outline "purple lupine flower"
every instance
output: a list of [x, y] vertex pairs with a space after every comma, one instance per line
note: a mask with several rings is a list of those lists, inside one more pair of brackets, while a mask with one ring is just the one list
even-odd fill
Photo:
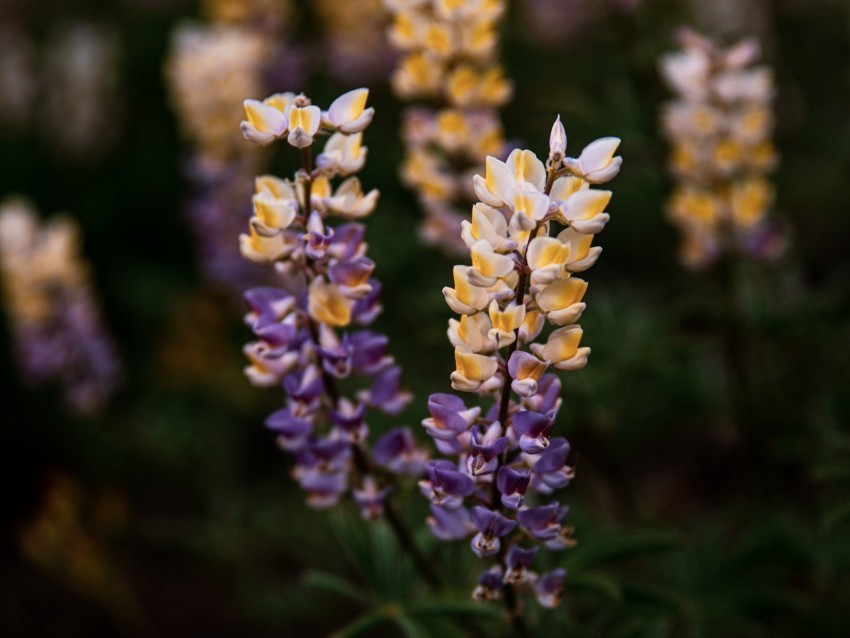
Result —
[[449, 509], [432, 503], [430, 507], [431, 516], [426, 520], [430, 530], [438, 539], [449, 541], [460, 540], [467, 537], [473, 532], [475, 528], [472, 523], [469, 511], [464, 507], [460, 507], [456, 509]]
[[550, 440], [550, 446], [539, 455], [533, 458], [533, 474], [532, 489], [539, 493], [548, 494], [555, 490], [566, 487], [574, 476], [574, 470], [565, 464], [570, 451], [570, 444], [563, 437], [557, 437]]
[[425, 469], [425, 464], [428, 459], [428, 451], [417, 446], [412, 433], [409, 428], [394, 428], [376, 441], [372, 449], [373, 458], [378, 465], [394, 473], [416, 477], [421, 475]]
[[429, 396], [428, 403], [428, 410], [431, 416], [423, 420], [422, 424], [430, 436], [438, 440], [456, 440], [459, 435], [467, 431], [469, 427], [479, 415], [481, 410], [477, 407], [467, 408], [462, 399], [453, 395], [441, 393], [436, 393]]
[[332, 422], [344, 432], [350, 442], [359, 442], [364, 440], [368, 435], [368, 428], [365, 422], [366, 410], [366, 406], [359, 402], [353, 402], [346, 398], [342, 398], [338, 401], [336, 410], [331, 410], [329, 414]]
[[359, 487], [353, 489], [352, 494], [355, 500], [361, 508], [361, 512], [364, 518], [368, 520], [375, 520], [381, 517], [383, 513], [385, 500], [391, 489], [387, 486], [380, 488], [374, 477], [370, 476], [366, 476]]
[[494, 473], [498, 465], [498, 458], [507, 449], [509, 442], [507, 437], [502, 435], [503, 429], [496, 420], [485, 430], [480, 426], [473, 426], [471, 430], [471, 453], [467, 460], [467, 467], [470, 475], [475, 476]]
[[314, 260], [320, 261], [324, 259], [331, 244], [333, 239], [334, 231], [332, 227], [325, 225], [319, 212], [314, 210], [310, 215], [308, 219], [306, 228], [307, 232], [303, 234], [301, 238], [304, 242], [305, 255]]
[[323, 380], [318, 367], [312, 364], [305, 367], [303, 370], [294, 372], [284, 378], [284, 389], [289, 397], [296, 401], [304, 403], [310, 403], [318, 400], [324, 390]]
[[271, 414], [265, 421], [266, 426], [278, 435], [278, 442], [281, 448], [290, 451], [296, 451], [302, 449], [307, 442], [308, 437], [312, 431], [313, 425], [311, 421], [301, 417], [295, 416], [290, 408], [283, 408]]
[[544, 374], [538, 382], [538, 386], [537, 393], [530, 397], [524, 398], [523, 403], [527, 410], [545, 414], [554, 413], [555, 415], [559, 411], [562, 401], [561, 397], [562, 385], [560, 379], [554, 374]]
[[351, 355], [351, 362], [354, 372], [368, 376], [375, 376], [393, 364], [393, 358], [387, 355], [387, 351], [389, 340], [386, 336], [376, 332], [365, 330], [361, 330], [351, 334], [348, 339], [352, 350]]
[[380, 302], [380, 298], [382, 287], [379, 281], [375, 279], [370, 279], [368, 283], [370, 287], [370, 292], [356, 301], [352, 309], [352, 317], [353, 323], [360, 325], [371, 325], [384, 309]]
[[567, 572], [562, 568], [558, 568], [545, 573], [541, 575], [534, 584], [534, 591], [539, 604], [544, 607], [551, 608], [557, 607], [560, 603], [564, 593], [564, 580]]
[[418, 482], [422, 493], [433, 503], [448, 509], [458, 509], [462, 504], [464, 498], [471, 495], [475, 490], [475, 481], [468, 475], [460, 471], [452, 462], [446, 460], [428, 461], [425, 468], [428, 479]]
[[559, 550], [572, 546], [574, 542], [568, 537], [572, 529], [561, 524], [568, 512], [568, 508], [560, 506], [556, 501], [547, 505], [519, 510], [517, 516], [519, 523], [535, 538], [543, 542], [548, 549]]
[[300, 486], [307, 494], [307, 501], [310, 506], [319, 509], [325, 509], [335, 506], [348, 488], [348, 472], [342, 470], [334, 471], [327, 471], [314, 467], [308, 467], [297, 465], [293, 473]]
[[479, 533], [471, 540], [471, 546], [474, 553], [480, 558], [484, 556], [496, 554], [500, 548], [500, 537], [510, 533], [516, 527], [517, 523], [499, 513], [481, 506], [475, 506], [472, 510], [472, 520]]
[[508, 466], [504, 466], [499, 468], [496, 479], [497, 488], [501, 495], [501, 501], [504, 507], [515, 510], [519, 508], [523, 500], [523, 497], [529, 485], [531, 474], [529, 470], [518, 470]]
[[528, 454], [539, 454], [549, 446], [549, 436], [554, 426], [554, 415], [535, 412], [527, 410], [515, 414], [513, 421], [513, 427], [517, 434], [520, 434], [519, 443], [521, 450]]
[[504, 576], [504, 582], [508, 584], [519, 585], [524, 584], [529, 578], [528, 568], [535, 557], [539, 548], [524, 549], [515, 544], [509, 547], [505, 559], [507, 570]]
[[337, 378], [343, 378], [348, 377], [352, 369], [352, 349], [347, 333], [340, 339], [332, 328], [323, 324], [319, 328], [319, 340], [318, 347], [323, 369], [329, 374]]
[[371, 292], [370, 277], [376, 265], [372, 260], [365, 257], [359, 257], [348, 261], [338, 261], [328, 269], [329, 278], [340, 290], [345, 296], [356, 299], [363, 298]]
[[273, 287], [257, 287], [246, 291], [243, 296], [244, 300], [250, 311], [246, 316], [246, 321], [250, 326], [263, 317], [273, 321], [281, 321], [293, 308], [296, 301], [292, 295], [280, 289]]
[[502, 569], [500, 565], [496, 565], [482, 572], [479, 578], [479, 582], [472, 595], [473, 599], [480, 601], [490, 601], [498, 599], [501, 595], [503, 580]]
[[341, 261], [348, 261], [360, 256], [364, 249], [365, 227], [361, 224], [352, 222], [341, 225], [335, 228], [335, 232], [327, 252], [333, 257]]
[[390, 415], [398, 415], [412, 399], [412, 394], [401, 389], [401, 367], [393, 366], [386, 369], [378, 375], [369, 390], [358, 393], [358, 398], [368, 406], [382, 411]]

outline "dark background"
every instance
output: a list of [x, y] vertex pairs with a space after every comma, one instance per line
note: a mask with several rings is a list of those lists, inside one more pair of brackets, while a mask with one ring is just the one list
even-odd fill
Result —
[[[657, 57], [674, 46], [672, 31], [690, 18], [679, 1], [646, 0], [632, 13], [601, 2], [565, 3], [565, 10], [588, 12], [586, 25], [556, 42], [543, 41], [515, 12], [506, 22], [503, 58], [517, 91], [504, 113], [506, 133], [543, 155], [552, 119], [560, 112], [574, 151], [602, 134], [622, 137], [623, 171], [613, 184], [612, 222], [598, 240], [605, 253], [590, 273], [583, 341], [594, 349], [588, 368], [564, 377], [564, 405], [557, 428], [572, 443], [579, 476], [562, 497], [571, 506], [579, 547], [548, 560], [569, 570], [566, 599], [556, 612], [528, 611], [539, 636], [850, 636], [850, 432], [848, 267], [850, 263], [850, 6], [842, 0], [778, 0], [764, 4], [763, 20], [752, 28], [766, 37], [766, 58], [777, 70], [777, 216], [787, 220], [793, 244], [778, 264], [744, 266], [732, 281], [719, 270], [690, 274], [676, 262], [676, 234], [661, 213], [670, 185], [657, 124], [658, 107], [668, 97], [656, 73]], [[123, 389], [104, 413], [88, 419], [65, 415], [54, 389], [22, 389], [11, 354], [8, 329], [0, 328], [0, 423], [4, 524], [0, 557], [0, 636], [320, 636], [348, 627], [346, 635], [503, 635], [497, 614], [468, 616], [458, 630], [451, 607], [432, 604], [382, 526], [367, 526], [346, 506], [330, 514], [308, 510], [262, 420], [281, 400], [279, 393], [253, 389], [242, 376], [241, 344], [249, 339], [238, 303], [204, 283], [182, 209], [188, 188], [181, 169], [188, 152], [169, 107], [162, 66], [176, 22], [197, 12], [192, 3], [64, 2], [21, 3], [15, 14], [35, 42], [60, 22], [82, 16], [113, 25], [122, 39], [120, 137], [102, 157], [80, 162], [56, 151], [37, 124], [0, 134], [0, 194], [24, 193], [45, 213], [68, 210], [79, 219], [107, 320], [129, 368]], [[365, 138], [371, 152], [362, 182], [383, 192], [367, 234], [387, 307], [377, 326], [386, 332], [416, 399], [399, 420], [374, 420], [372, 431], [421, 421], [429, 392], [446, 391], [453, 360], [444, 329], [450, 314], [439, 291], [450, 281], [451, 261], [418, 243], [415, 228], [420, 216], [413, 196], [399, 185], [397, 173], [403, 151], [397, 132], [402, 107], [384, 84], [375, 83], [370, 98], [378, 113]], [[429, 553], [452, 577], [453, 591], [443, 599], [466, 601], [477, 571], [467, 547], [441, 544], [421, 534]], [[320, 105], [345, 88], [315, 61], [305, 87]], [[743, 321], [746, 379], [728, 375], [728, 328]], [[406, 516], [420, 528], [426, 505], [411, 487]], [[745, 300], [744, 317], [729, 317], [727, 301], [732, 285]], [[294, 38], [312, 44], [322, 27], [305, 19]], [[735, 404], [742, 391], [753, 417], [745, 421]], [[279, 172], [290, 169], [290, 158], [281, 152]]]

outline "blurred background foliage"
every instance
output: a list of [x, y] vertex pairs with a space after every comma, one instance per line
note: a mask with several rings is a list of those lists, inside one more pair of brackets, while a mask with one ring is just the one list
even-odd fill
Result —
[[[543, 154], [551, 119], [560, 112], [574, 149], [601, 135], [621, 136], [625, 167], [613, 186], [612, 222], [600, 238], [605, 254], [590, 276], [584, 340], [594, 349], [589, 367], [565, 378], [565, 406], [557, 427], [572, 443], [579, 474], [566, 495], [580, 545], [553, 560], [569, 569], [566, 602], [556, 611], [529, 610], [535, 636], [850, 636], [850, 365], [850, 215], [850, 6], [843, 0], [765, 0], [752, 30], [762, 36], [778, 77], [778, 214], [788, 221], [793, 243], [787, 258], [773, 266], [746, 264], [730, 279], [717, 272], [689, 273], [676, 263], [676, 235], [661, 214], [669, 187], [657, 107], [667, 96], [655, 70], [658, 55], [673, 48], [673, 29], [692, 20], [688, 6], [676, 0], [646, 0], [627, 12], [614, 2], [564, 2], [563, 11], [586, 12], [583, 27], [554, 42], [539, 37], [513, 1], [502, 53], [517, 95], [504, 114], [507, 134]], [[0, 194], [23, 193], [45, 211], [69, 210], [79, 219], [108, 323], [120, 344], [129, 371], [122, 392], [100, 416], [79, 419], [64, 414], [53, 389], [25, 390], [15, 374], [7, 329], [0, 336], [5, 530], [0, 558], [0, 636], [446, 636], [506, 634], [499, 609], [469, 601], [475, 560], [466, 548], [419, 537], [452, 584], [441, 596], [426, 593], [383, 525], [366, 526], [352, 510], [327, 514], [309, 510], [262, 421], [281, 397], [254, 389], [242, 378], [241, 344], [249, 339], [237, 301], [203, 283], [182, 208], [189, 189], [181, 171], [189, 150], [179, 136], [163, 80], [163, 63], [175, 24], [198, 14], [193, 2], [48, 0], [20, 2], [0, 1], [0, 20], [24, 30], [37, 46], [62, 22], [83, 17], [114, 30], [121, 50], [117, 98], [107, 116], [118, 126], [115, 140], [98, 155], [81, 158], [60, 150], [35, 113], [29, 126], [0, 132]], [[368, 223], [371, 251], [384, 285], [385, 312], [379, 322], [417, 397], [400, 422], [417, 425], [430, 392], [447, 390], [453, 355], [444, 332], [449, 313], [439, 291], [450, 279], [451, 261], [416, 240], [416, 200], [398, 183], [400, 105], [384, 84], [374, 84], [371, 99], [379, 114], [366, 136], [372, 153], [361, 180], [382, 193], [378, 211]], [[320, 61], [308, 61], [310, 77], [303, 88], [320, 104], [346, 87], [329, 77]], [[746, 336], [739, 352], [745, 376], [727, 375], [730, 321]], [[311, 44], [321, 28], [304, 2], [294, 38]], [[412, 487], [406, 513], [411, 524], [423, 521], [426, 507]], [[375, 433], [399, 423], [387, 418], [370, 423]], [[726, 311], [732, 294], [743, 310], [734, 318]]]

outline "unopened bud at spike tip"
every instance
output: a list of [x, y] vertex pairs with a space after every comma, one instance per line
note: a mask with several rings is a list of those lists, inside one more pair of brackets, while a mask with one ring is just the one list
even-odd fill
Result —
[[559, 156], [563, 156], [566, 151], [567, 145], [567, 137], [565, 128], [560, 119], [560, 115], [558, 115], [552, 127], [549, 141], [550, 153], [550, 157]]

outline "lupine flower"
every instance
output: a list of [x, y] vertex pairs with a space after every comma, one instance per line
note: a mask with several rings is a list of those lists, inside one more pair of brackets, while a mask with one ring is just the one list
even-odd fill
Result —
[[388, 32], [390, 41], [400, 50], [401, 56], [392, 80], [396, 95], [406, 100], [425, 100], [445, 105], [436, 110], [413, 106], [406, 112], [403, 132], [407, 153], [402, 171], [403, 182], [417, 193], [426, 218], [419, 231], [424, 240], [452, 254], [460, 254], [466, 250], [458, 235], [463, 218], [462, 209], [472, 198], [467, 182], [468, 170], [477, 170], [486, 155], [502, 155], [506, 146], [497, 109], [511, 98], [512, 85], [497, 62], [498, 22], [505, 10], [505, 0], [478, 0], [463, 3], [426, 0], [411, 3], [385, 0], [394, 20]]
[[566, 570], [558, 568], [542, 574], [534, 584], [534, 591], [538, 602], [541, 606], [549, 608], [556, 608], [560, 603], [564, 593], [564, 581], [566, 574]]
[[3, 296], [20, 369], [25, 382], [34, 386], [56, 381], [60, 385], [65, 403], [75, 412], [88, 413], [101, 408], [118, 387], [122, 375], [122, 366], [113, 341], [103, 323], [87, 265], [80, 255], [79, 229], [71, 218], [57, 218], [41, 225], [35, 212], [26, 202], [9, 200], [0, 205], [0, 272]]
[[[334, 190], [331, 180], [356, 172], [365, 160], [366, 149], [361, 146], [363, 131], [372, 119], [373, 109], [366, 107], [367, 89], [358, 89], [340, 96], [325, 112], [302, 94], [245, 101], [246, 120], [242, 124], [244, 137], [262, 144], [277, 140], [299, 149], [306, 164], [290, 181], [263, 175], [255, 181], [254, 211], [245, 234], [239, 237], [241, 253], [249, 261], [273, 266], [277, 285], [251, 289], [244, 295], [249, 311], [245, 318], [257, 339], [244, 348], [250, 363], [245, 372], [254, 385], [283, 387], [286, 404], [267, 419], [266, 425], [277, 434], [280, 447], [295, 456], [295, 476], [313, 507], [332, 507], [347, 493], [358, 503], [366, 519], [382, 515], [391, 485], [378, 475], [379, 471], [416, 476], [427, 470], [429, 479], [422, 484], [439, 504], [459, 506], [473, 480], [459, 472], [426, 464], [428, 454], [416, 445], [409, 430], [396, 428], [378, 440], [370, 457], [368, 449], [368, 409], [396, 416], [411, 399], [401, 384], [401, 370], [387, 352], [388, 338], [367, 328], [380, 312], [378, 281], [372, 276], [376, 265], [366, 255], [365, 228], [354, 221], [332, 226], [331, 218], [364, 217], [372, 211], [378, 196], [377, 190], [364, 194], [357, 178], [349, 178]], [[341, 393], [337, 380], [358, 378], [361, 388], [348, 395]], [[310, 149], [321, 135], [330, 138], [312, 166]], [[458, 522], [443, 521], [449, 535]]]
[[[192, 187], [185, 211], [196, 240], [202, 273], [210, 283], [236, 295], [240, 294], [249, 282], [263, 282], [263, 271], [254, 264], [245, 262], [233, 240], [251, 214], [251, 177], [262, 171], [268, 157], [254, 145], [246, 143], [234, 126], [240, 121], [242, 96], [262, 94], [275, 82], [274, 77], [282, 73], [288, 82], [300, 83], [303, 56], [286, 42], [284, 27], [291, 22], [292, 5], [285, 1], [250, 0], [242, 3], [231, 0], [210, 0], [204, 4], [209, 23], [180, 25], [175, 31], [165, 70], [173, 105], [181, 131], [194, 150], [187, 162], [187, 177]], [[293, 221], [294, 209], [287, 206], [279, 191], [287, 186], [265, 176], [260, 179], [253, 202], [254, 221], [251, 248], [256, 255], [264, 255], [273, 260], [283, 255], [288, 247], [274, 230], [284, 228]], [[250, 103], [243, 133], [259, 144], [269, 144], [286, 131], [285, 109], [296, 99], [294, 93], [277, 93], [266, 100]]]
[[775, 258], [783, 252], [786, 243], [781, 239], [763, 244], [750, 238], [768, 235], [780, 237], [779, 229], [768, 217], [774, 198], [774, 189], [764, 176], [776, 166], [777, 154], [770, 138], [774, 119], [771, 103], [775, 92], [771, 69], [756, 65], [760, 50], [757, 40], [747, 38], [728, 48], [722, 48], [707, 38], [685, 29], [680, 35], [681, 51], [668, 54], [661, 61], [661, 74], [675, 94], [675, 99], [667, 104], [662, 113], [663, 130], [671, 145], [671, 170], [678, 182], [667, 206], [668, 217], [682, 232], [681, 258], [688, 266], [696, 268], [710, 264], [726, 252], [733, 251], [761, 259]]
[[[586, 364], [590, 349], [580, 345], [582, 330], [576, 323], [582, 316], [587, 283], [573, 274], [590, 268], [602, 249], [592, 246], [594, 236], [610, 220], [606, 209], [612, 193], [593, 187], [614, 177], [621, 167], [617, 138], [603, 138], [587, 146], [577, 158], [567, 157], [567, 136], [559, 117], [551, 131], [549, 156], [545, 164], [529, 150], [514, 150], [504, 161], [492, 156], [486, 159], [484, 175], [475, 175], [472, 186], [481, 201], [473, 206], [472, 218], [462, 224], [461, 238], [469, 250], [471, 266], [456, 265], [453, 270], [454, 286], [443, 289], [447, 305], [461, 317], [449, 321], [448, 337], [455, 349], [456, 370], [450, 375], [453, 389], [493, 398], [490, 409], [469, 408], [461, 398], [446, 394], [431, 395], [428, 405], [430, 416], [421, 423], [446, 458], [428, 462], [428, 479], [419, 484], [431, 503], [430, 527], [440, 539], [460, 539], [478, 530], [470, 545], [478, 557], [495, 556], [495, 566], [485, 571], [473, 595], [477, 599], [494, 599], [502, 588], [533, 584], [541, 605], [552, 606], [560, 599], [563, 577], [562, 569], [539, 577], [529, 568], [540, 546], [557, 551], [573, 546], [572, 528], [564, 522], [569, 510], [555, 500], [539, 502], [570, 483], [575, 471], [566, 463], [570, 448], [565, 438], [553, 436], [561, 399], [561, 382], [547, 369], [577, 370]], [[517, 546], [520, 535], [535, 541], [532, 547]], [[554, 328], [541, 338], [546, 323]]]

